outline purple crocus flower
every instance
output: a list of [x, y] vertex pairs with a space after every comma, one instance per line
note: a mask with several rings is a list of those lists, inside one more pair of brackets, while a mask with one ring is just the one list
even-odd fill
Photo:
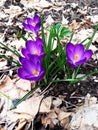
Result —
[[85, 50], [83, 45], [82, 44], [82, 43], [74, 45], [75, 44], [69, 43], [66, 45], [66, 54], [68, 61], [69, 64], [73, 67], [77, 67], [77, 66], [82, 64], [90, 59], [92, 55], [92, 51], [90, 50]]
[[21, 52], [22, 52], [23, 55], [27, 58], [29, 58], [29, 55], [37, 55], [41, 57], [42, 58], [46, 57], [45, 56], [43, 48], [43, 43], [42, 39], [38, 38], [37, 37], [36, 41], [32, 41], [32, 40], [27, 41], [26, 46], [26, 48], [22, 48]]
[[26, 22], [24, 23], [23, 24], [24, 28], [30, 31], [35, 33], [36, 35], [40, 29], [40, 24], [41, 26], [40, 21], [40, 17], [37, 15], [35, 15], [34, 18], [27, 18]]
[[20, 61], [22, 65], [22, 67], [18, 69], [18, 76], [23, 79], [28, 80], [40, 81], [44, 76], [45, 75], [45, 71], [42, 66], [42, 63], [39, 56], [35, 55], [31, 55], [29, 59], [27, 59], [22, 57], [21, 56]]

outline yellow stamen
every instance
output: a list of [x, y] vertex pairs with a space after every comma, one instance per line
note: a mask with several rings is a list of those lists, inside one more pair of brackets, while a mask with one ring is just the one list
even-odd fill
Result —
[[37, 76], [38, 75], [38, 71], [34, 69], [32, 72], [33, 75]]
[[32, 22], [32, 26], [35, 26], [37, 24], [34, 22]]
[[79, 58], [79, 56], [80, 55], [76, 54], [74, 56], [74, 61], [77, 62]]
[[34, 51], [34, 54], [37, 55], [38, 55], [38, 51]]

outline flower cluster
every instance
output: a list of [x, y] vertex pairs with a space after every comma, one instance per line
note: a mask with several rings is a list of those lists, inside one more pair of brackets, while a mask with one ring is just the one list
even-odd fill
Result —
[[[69, 28], [67, 27], [62, 26], [60, 23], [55, 25], [51, 25], [48, 29], [47, 28], [48, 32], [44, 33], [43, 19], [41, 15], [41, 19], [38, 15], [34, 15], [34, 16], [35, 17], [31, 18], [30, 17], [26, 19], [26, 22], [23, 22], [23, 26], [26, 30], [30, 31], [28, 37], [28, 39], [30, 35], [30, 38], [28, 41], [19, 31], [19, 36], [26, 42], [25, 47], [21, 49], [21, 51], [22, 57], [20, 54], [17, 50], [14, 50], [10, 48], [6, 45], [4, 43], [0, 42], [1, 47], [3, 47], [11, 52], [20, 59], [18, 60], [20, 61], [15, 61], [14, 59], [10, 59], [5, 55], [0, 55], [2, 58], [14, 63], [17, 67], [19, 67], [17, 71], [18, 76], [23, 79], [28, 80], [40, 81], [41, 82], [37, 82], [36, 87], [31, 89], [31, 91], [29, 92], [17, 102], [14, 106], [15, 109], [17, 105], [18, 105], [24, 100], [33, 92], [38, 88], [43, 86], [48, 86], [47, 88], [53, 83], [65, 81], [70, 82], [71, 85], [76, 83], [77, 82], [78, 82], [84, 78], [86, 78], [93, 74], [98, 73], [98, 69], [93, 71], [88, 74], [84, 74], [84, 75], [80, 77], [76, 76], [81, 68], [80, 64], [81, 65], [88, 61], [92, 56], [92, 52], [89, 48], [92, 43], [93, 39], [95, 35], [98, 30], [98, 24], [96, 27], [91, 37], [89, 38], [84, 39], [82, 43], [78, 43], [78, 44], [71, 43], [73, 36], [74, 33], [70, 32]], [[39, 36], [39, 31], [41, 27], [41, 30], [42, 40]], [[36, 38], [32, 37], [31, 33], [34, 33]], [[87, 45], [83, 45], [83, 44], [86, 40], [90, 40], [85, 44]], [[65, 44], [63, 44], [63, 40]], [[67, 41], [69, 40], [70, 42]]]
[[[26, 47], [24, 49], [23, 47], [21, 51], [24, 57], [22, 57], [19, 59], [21, 64], [22, 64], [22, 67], [18, 69], [18, 76], [24, 79], [29, 80], [39, 81], [40, 80], [44, 77], [45, 73], [45, 71], [42, 65], [42, 60], [45, 56], [43, 48], [43, 42], [41, 38], [37, 38], [36, 41], [32, 40], [28, 40], [26, 43]], [[37, 35], [38, 32], [40, 28], [40, 17], [37, 15], [35, 15], [33, 19], [31, 18], [27, 18], [27, 23], [23, 23], [24, 28], [33, 32]]]
[[[18, 73], [19, 77], [20, 77], [27, 80], [32, 80], [39, 81], [44, 78], [45, 73], [45, 71], [48, 72], [47, 74], [46, 74], [48, 78], [45, 78], [47, 80], [54, 75], [53, 74], [53, 73], [57, 74], [58, 70], [61, 71], [65, 64], [65, 60], [67, 57], [67, 63], [73, 68], [75, 68], [82, 64], [86, 62], [90, 59], [92, 55], [92, 51], [90, 50], [85, 50], [85, 48], [83, 44], [81, 43], [75, 45], [72, 43], [71, 42], [66, 44], [64, 51], [63, 52], [63, 48], [60, 42], [59, 41], [65, 36], [63, 35], [69, 34], [69, 32], [68, 28], [62, 27], [59, 24], [55, 26], [53, 26], [51, 32], [50, 30], [50, 35], [49, 40], [46, 46], [46, 50], [44, 54], [44, 48], [43, 48], [45, 44], [44, 44], [42, 39], [38, 37], [38, 32], [40, 29], [41, 24], [41, 20], [39, 16], [35, 14], [34, 18], [27, 18], [26, 22], [24, 23], [23, 24], [24, 28], [36, 34], [36, 38], [37, 37], [35, 41], [33, 40], [28, 40], [26, 43], [26, 47], [24, 48], [22, 48], [21, 52], [23, 56], [19, 59], [22, 66], [22, 67], [18, 69]], [[53, 49], [50, 47], [53, 47], [54, 43], [52, 43], [54, 40], [56, 36], [58, 40], [57, 47], [58, 49], [53, 52]], [[43, 58], [46, 57], [44, 61], [45, 65], [43, 65], [42, 66]], [[51, 61], [52, 62], [54, 63], [52, 65]], [[53, 67], [56, 68], [56, 69], [53, 69]], [[57, 69], [59, 68], [61, 68], [61, 69]], [[66, 51], [66, 56], [65, 54]], [[55, 51], [55, 55], [54, 53]], [[59, 55], [59, 59], [58, 57]], [[63, 60], [64, 62], [62, 62]], [[42, 67], [44, 66], [44, 68]], [[45, 70], [43, 69], [45, 68]], [[66, 71], [65, 73], [67, 73]], [[48, 74], [49, 72], [50, 74]], [[52, 57], [52, 60], [51, 59]]]

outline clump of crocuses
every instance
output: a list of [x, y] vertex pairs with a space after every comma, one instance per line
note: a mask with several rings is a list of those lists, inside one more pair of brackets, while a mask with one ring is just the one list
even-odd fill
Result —
[[[62, 26], [60, 25], [58, 25], [51, 28], [54, 29], [49, 32], [51, 32], [48, 43], [46, 45], [46, 43], [44, 44], [43, 40], [39, 37], [38, 38], [38, 33], [40, 29], [41, 24], [41, 20], [39, 16], [35, 14], [34, 18], [27, 18], [26, 22], [24, 23], [23, 24], [24, 28], [36, 34], [36, 39], [34, 40], [30, 40], [26, 41], [26, 45], [25, 48], [20, 49], [23, 56], [20, 58], [21, 68], [18, 69], [18, 73], [19, 77], [20, 77], [27, 80], [33, 80], [38, 81], [42, 80], [45, 75], [45, 73], [44, 66], [46, 70], [46, 73], [45, 82], [49, 82], [46, 80], [51, 80], [53, 79], [49, 79], [53, 76], [55, 77], [54, 73], [55, 74], [59, 73], [60, 69], [62, 72], [62, 68], [64, 68], [65, 64], [65, 60], [67, 57], [67, 63], [71, 65], [72, 68], [75, 68], [84, 63], [88, 61], [92, 56], [92, 51], [90, 50], [85, 50], [85, 46], [81, 43], [74, 45], [74, 44], [70, 42], [66, 44], [65, 50], [64, 51], [63, 47], [60, 42], [61, 37], [59, 39], [59, 36], [63, 36], [64, 35], [70, 32], [69, 31], [67, 28], [60, 27]], [[54, 44], [53, 42], [56, 38], [57, 40], [57, 49], [53, 50], [51, 48]], [[69, 68], [68, 68], [64, 70], [67, 70], [69, 75]], [[44, 50], [46, 50], [45, 52], [44, 54]], [[46, 58], [45, 59], [45, 60], [42, 59]], [[76, 77], [75, 75], [74, 79]], [[45, 40], [45, 35], [44, 38]], [[44, 60], [44, 65], [43, 63]], [[64, 72], [67, 73], [66, 71]], [[41, 33], [43, 34], [43, 32]], [[41, 36], [43, 37], [43, 35]], [[66, 55], [65, 53], [66, 51]], [[69, 77], [71, 77], [70, 75]], [[45, 49], [44, 47], [45, 46]], [[54, 63], [51, 63], [52, 62]]]
[[[21, 68], [18, 69], [18, 76], [21, 78], [28, 80], [41, 81], [39, 80], [43, 79], [44, 75], [45, 75], [45, 71], [42, 65], [42, 61], [45, 56], [44, 50], [43, 47], [44, 43], [43, 43], [42, 39], [37, 37], [36, 40], [28, 40], [26, 43], [26, 47], [21, 49], [21, 51], [23, 55], [23, 57], [19, 58], [21, 65], [22, 65]], [[35, 33], [37, 35], [40, 28], [40, 17], [37, 15], [35, 15], [33, 19], [31, 18], [27, 18], [27, 23], [23, 23], [24, 28]]]
[[85, 49], [82, 43], [74, 45], [73, 43], [67, 43], [66, 48], [66, 54], [68, 63], [73, 67], [77, 67], [77, 66], [82, 64], [88, 61], [92, 56], [92, 50], [85, 50]]

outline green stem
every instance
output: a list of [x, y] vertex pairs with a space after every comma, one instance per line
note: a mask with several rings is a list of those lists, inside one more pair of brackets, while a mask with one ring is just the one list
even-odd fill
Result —
[[73, 38], [74, 34], [74, 32], [72, 32], [69, 42], [71, 42]]
[[94, 70], [94, 71], [88, 74], [86, 74], [83, 76], [79, 78], [77, 78], [77, 81], [79, 81], [85, 78], [90, 77], [90, 76], [95, 74], [98, 73], [98, 70]]
[[8, 50], [14, 54], [18, 57], [22, 56], [15, 50], [13, 50], [7, 46], [0, 42], [1, 45]]
[[68, 78], [72, 77], [70, 75], [70, 70], [67, 62], [66, 64], [66, 68], [65, 66], [67, 73], [67, 78]]
[[80, 43], [83, 43], [87, 40], [89, 39], [90, 41], [90, 37], [89, 37], [85, 39]]
[[11, 96], [9, 96], [4, 93], [0, 91], [0, 95], [1, 94], [9, 100], [13, 100], [9, 97]]
[[0, 57], [1, 57], [6, 60], [10, 62], [11, 62], [15, 63], [19, 68], [21, 65], [19, 62], [12, 60], [4, 55], [0, 55]]
[[90, 40], [86, 46], [86, 49], [89, 49], [90, 46], [96, 33], [98, 28], [97, 25], [96, 27], [90, 39]]
[[59, 80], [55, 80], [51, 81], [52, 83], [55, 82], [53, 83], [58, 82], [66, 82], [77, 81], [77, 79], [63, 79]]
[[74, 77], [75, 79], [80, 69], [81, 65], [79, 65], [75, 72]]
[[66, 81], [70, 82], [74, 82], [74, 83], [78, 82], [83, 79], [91, 76], [92, 75], [96, 74], [97, 72], [98, 74], [98, 70], [96, 70], [88, 74], [86, 74], [83, 76], [79, 78], [73, 79], [64, 79], [51, 81], [52, 83], [55, 82], [65, 82], [63, 81], [67, 82]]
[[17, 35], [21, 38], [26, 42], [27, 42], [27, 40], [19, 31]]

